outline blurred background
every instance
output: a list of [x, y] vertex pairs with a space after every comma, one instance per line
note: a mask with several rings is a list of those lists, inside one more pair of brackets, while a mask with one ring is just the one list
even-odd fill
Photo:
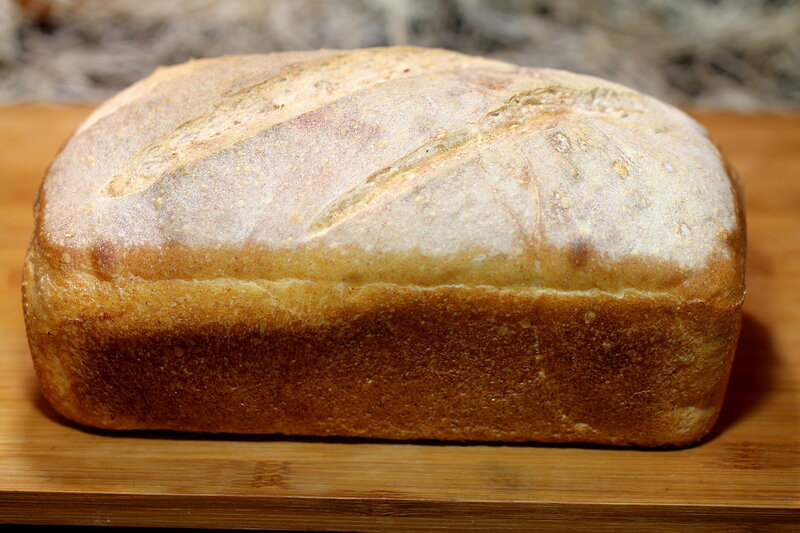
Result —
[[609, 78], [684, 107], [747, 110], [795, 109], [800, 107], [800, 0], [218, 0], [0, 0], [0, 102], [40, 100], [97, 102], [150, 73], [157, 65], [178, 63], [194, 57], [300, 49], [362, 47], [407, 44], [441, 47], [513, 61], [522, 65], [556, 67]]

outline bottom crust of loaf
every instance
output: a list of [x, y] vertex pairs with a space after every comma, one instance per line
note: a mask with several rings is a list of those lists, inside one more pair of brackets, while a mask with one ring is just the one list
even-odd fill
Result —
[[474, 441], [586, 442], [616, 445], [679, 446], [691, 444], [707, 434], [719, 414], [739, 329], [741, 302], [728, 304], [681, 300], [664, 293], [529, 290], [457, 286], [426, 287], [373, 284], [358, 286], [297, 280], [104, 280], [84, 271], [63, 272], [31, 259], [26, 268], [24, 295], [26, 321], [32, 355], [44, 394], [60, 413], [79, 424], [108, 429], [164, 429], [184, 431]]

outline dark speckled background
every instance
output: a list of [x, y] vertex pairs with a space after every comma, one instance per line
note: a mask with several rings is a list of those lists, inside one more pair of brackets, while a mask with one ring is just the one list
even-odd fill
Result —
[[794, 0], [528, 0], [113, 0], [0, 0], [0, 101], [40, 100], [99, 101], [147, 74], [157, 65], [181, 62], [191, 57], [325, 47], [342, 48], [403, 44], [444, 47], [475, 54], [487, 55], [526, 65], [555, 67], [607, 77], [679, 105], [746, 110], [789, 109], [800, 107], [800, 1]]

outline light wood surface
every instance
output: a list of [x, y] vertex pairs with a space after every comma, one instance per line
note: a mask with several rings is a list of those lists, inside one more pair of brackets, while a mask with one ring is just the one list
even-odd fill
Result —
[[0, 459], [0, 522], [148, 526], [360, 530], [426, 530], [445, 526], [460, 530], [503, 530], [515, 526], [529, 530], [574, 530], [577, 524], [595, 531], [749, 530], [760, 525], [771, 530], [800, 528], [800, 200], [800, 117], [697, 113], [745, 180], [749, 236], [748, 287], [743, 330], [723, 415], [710, 439], [690, 449], [659, 451], [622, 450], [588, 446], [476, 445], [262, 437], [203, 437], [164, 433], [108, 433], [77, 428], [57, 416], [39, 394], [26, 343], [20, 303], [21, 262], [32, 227], [31, 204], [47, 165], [89, 108], [38, 106], [0, 108]]

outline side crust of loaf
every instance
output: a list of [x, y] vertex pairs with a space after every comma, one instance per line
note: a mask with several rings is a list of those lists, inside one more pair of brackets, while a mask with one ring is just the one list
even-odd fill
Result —
[[25, 272], [25, 306], [32, 353], [45, 396], [61, 414], [78, 423], [108, 429], [170, 429], [187, 431], [445, 440], [573, 442], [647, 446], [687, 445], [703, 437], [712, 427], [721, 405], [738, 333], [741, 301], [727, 304], [679, 300], [670, 295], [627, 290], [616, 294], [593, 291], [514, 290], [463, 286], [420, 287], [377, 284], [359, 286], [298, 280], [177, 280], [110, 282], [77, 270], [65, 275], [38, 261], [32, 248]]

